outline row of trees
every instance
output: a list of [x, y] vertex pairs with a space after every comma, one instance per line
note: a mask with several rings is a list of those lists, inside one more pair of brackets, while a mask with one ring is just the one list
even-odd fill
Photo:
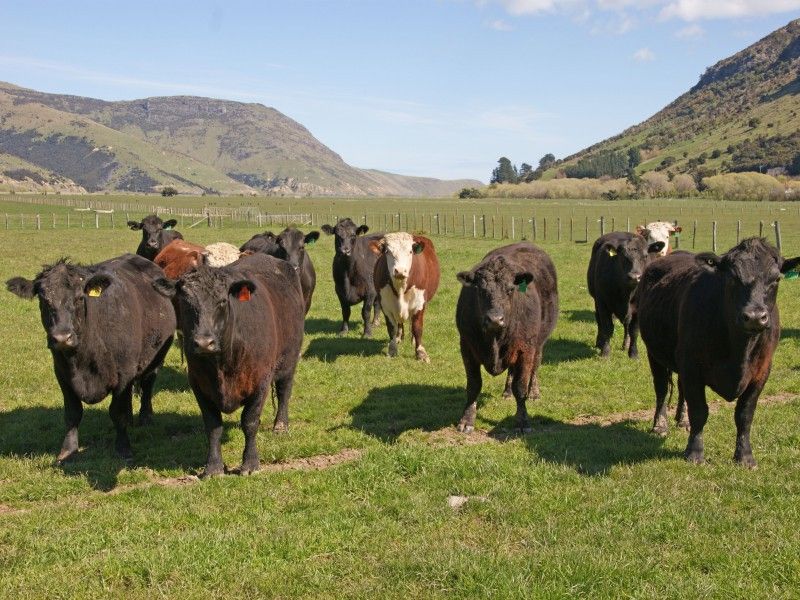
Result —
[[548, 169], [555, 165], [560, 163], [552, 153], [546, 153], [540, 160], [538, 166], [534, 170], [533, 166], [527, 163], [522, 163], [519, 169], [506, 157], [501, 157], [498, 161], [498, 165], [492, 172], [490, 183], [494, 184], [503, 183], [525, 183], [540, 179], [543, 173]]

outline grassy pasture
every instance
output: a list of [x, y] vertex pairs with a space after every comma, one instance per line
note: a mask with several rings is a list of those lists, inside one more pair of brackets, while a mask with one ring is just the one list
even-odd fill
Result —
[[[82, 453], [62, 467], [52, 465], [63, 435], [62, 407], [36, 305], [0, 293], [0, 558], [0, 597], [67, 598], [237, 595], [245, 597], [683, 597], [690, 596], [791, 598], [800, 587], [800, 410], [800, 298], [797, 281], [782, 282], [779, 299], [784, 332], [753, 426], [753, 447], [760, 469], [747, 472], [731, 463], [734, 443], [733, 407], [708, 394], [713, 405], [706, 436], [707, 465], [696, 467], [681, 460], [687, 433], [673, 429], [664, 440], [648, 434], [654, 395], [646, 360], [630, 361], [623, 354], [618, 326], [611, 359], [601, 360], [592, 348], [596, 328], [584, 279], [589, 247], [564, 240], [542, 242], [558, 268], [561, 312], [540, 372], [542, 399], [529, 404], [535, 431], [528, 436], [512, 436], [514, 401], [501, 399], [503, 379], [485, 376], [475, 434], [465, 437], [454, 432], [464, 404], [464, 379], [453, 318], [459, 286], [454, 276], [504, 241], [433, 236], [442, 264], [442, 285], [426, 316], [425, 343], [433, 364], [417, 365], [408, 339], [395, 360], [385, 357], [386, 335], [382, 324], [373, 340], [359, 339], [360, 324], [344, 339], [336, 337], [340, 315], [330, 275], [333, 242], [328, 236], [309, 249], [319, 275], [290, 408], [290, 434], [275, 437], [269, 430], [273, 408], [267, 403], [258, 445], [265, 471], [248, 478], [230, 476], [199, 482], [192, 477], [204, 464], [206, 444], [199, 413], [176, 349], [171, 350], [157, 384], [155, 424], [130, 432], [135, 455], [131, 465], [115, 459], [107, 402], [87, 408], [80, 432]], [[0, 279], [37, 273], [41, 264], [65, 255], [89, 263], [136, 248], [139, 234], [118, 228], [0, 230]], [[774, 220], [768, 210], [784, 208], [784, 254], [800, 255], [797, 206], [747, 206], [746, 219]], [[227, 225], [222, 229], [196, 228], [185, 236], [193, 241], [241, 243], [259, 228]], [[222, 451], [227, 465], [238, 466], [244, 442], [236, 414], [227, 418]], [[336, 201], [331, 214], [377, 214], [379, 201]], [[707, 219], [707, 207], [675, 202], [662, 217]], [[629, 212], [633, 221], [652, 207], [613, 203], [618, 224]], [[738, 205], [714, 205], [721, 224], [736, 222]], [[500, 214], [529, 214], [531, 204], [490, 205]], [[440, 213], [463, 206], [452, 201], [430, 201]], [[581, 208], [579, 202], [550, 206], [562, 215]], [[446, 504], [453, 494], [471, 498], [458, 510]], [[731, 246], [736, 231], [720, 235], [720, 250]], [[391, 201], [392, 210], [413, 210], [412, 201]], [[307, 201], [325, 214], [328, 201]], [[292, 212], [307, 207], [294, 199]]]

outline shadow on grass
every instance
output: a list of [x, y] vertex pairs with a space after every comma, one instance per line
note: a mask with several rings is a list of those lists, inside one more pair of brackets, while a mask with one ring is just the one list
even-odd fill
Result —
[[[682, 456], [681, 452], [664, 449], [664, 438], [642, 431], [635, 422], [625, 421], [604, 425], [593, 423], [571, 424], [540, 416], [531, 418], [533, 433], [522, 436], [528, 449], [545, 462], [569, 466], [580, 474], [589, 476], [606, 475], [613, 466], [621, 464], [633, 464], [655, 459], [668, 459]], [[513, 415], [495, 424], [489, 435], [503, 441], [515, 436], [515, 419]]]
[[324, 362], [334, 362], [340, 355], [369, 356], [381, 354], [386, 342], [382, 340], [357, 338], [351, 330], [349, 336], [340, 337], [336, 336], [312, 339], [302, 358], [316, 358]]
[[154, 391], [154, 398], [156, 397], [159, 390], [174, 392], [184, 392], [191, 391], [188, 381], [187, 371], [185, 365], [177, 368], [172, 366], [162, 366], [159, 370], [156, 380]]
[[792, 328], [786, 328], [781, 330], [781, 334], [780, 339], [800, 339], [800, 329]]
[[557, 364], [561, 362], [575, 360], [590, 358], [595, 356], [594, 348], [585, 342], [578, 341], [570, 339], [556, 338], [551, 338], [546, 342], [543, 352], [542, 362], [545, 364]]
[[464, 388], [416, 384], [398, 384], [385, 387], [371, 389], [363, 402], [351, 410], [352, 422], [351, 427], [364, 432], [385, 442], [393, 442], [405, 431], [415, 429], [431, 431], [454, 425], [458, 422], [463, 412], [465, 400]]
[[[145, 426], [132, 426], [128, 430], [134, 455], [132, 462], [127, 463], [116, 456], [114, 448], [115, 432], [108, 413], [108, 399], [99, 405], [91, 407], [84, 405], [84, 414], [79, 430], [80, 452], [58, 467], [68, 476], [84, 477], [95, 490], [108, 491], [116, 487], [120, 471], [127, 468], [149, 468], [155, 470], [177, 469], [186, 472], [198, 473], [205, 464], [207, 443], [201, 416], [156, 412], [153, 424]], [[54, 465], [65, 433], [63, 409], [31, 406], [0, 413], [0, 457], [11, 457], [45, 455], [51, 456]], [[229, 439], [229, 430], [236, 427], [235, 423], [224, 422], [223, 443]]]
[[305, 325], [304, 329], [306, 334], [318, 334], [322, 333], [327, 334], [337, 334], [341, 328], [341, 320], [333, 320], [325, 318], [307, 318], [305, 321]]
[[596, 323], [595, 319], [594, 312], [589, 310], [567, 310], [562, 312], [562, 313], [567, 320], [573, 322], [577, 322]]

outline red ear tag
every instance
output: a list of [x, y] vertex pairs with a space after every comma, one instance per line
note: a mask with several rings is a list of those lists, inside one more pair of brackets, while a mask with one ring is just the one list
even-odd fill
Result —
[[238, 292], [237, 299], [241, 302], [248, 302], [251, 298], [251, 294], [250, 290], [247, 286], [243, 286]]

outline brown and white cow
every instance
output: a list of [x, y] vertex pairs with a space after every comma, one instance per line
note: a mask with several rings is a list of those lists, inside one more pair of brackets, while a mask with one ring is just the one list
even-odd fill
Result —
[[385, 317], [390, 340], [388, 350], [389, 356], [397, 356], [397, 343], [403, 339], [405, 321], [411, 320], [412, 334], [414, 339], [416, 359], [428, 363], [430, 359], [422, 343], [424, 313], [427, 305], [437, 291], [440, 279], [440, 267], [433, 243], [426, 237], [412, 235], [404, 232], [386, 234], [382, 239], [370, 241], [370, 249], [379, 256], [374, 269], [374, 283], [380, 298], [380, 304]]
[[646, 226], [638, 225], [636, 229], [636, 233], [644, 237], [647, 241], [649, 246], [658, 242], [663, 242], [663, 248], [657, 253], [661, 256], [665, 256], [673, 251], [670, 242], [670, 236], [681, 232], [682, 228], [672, 223], [671, 222], [650, 222]]

